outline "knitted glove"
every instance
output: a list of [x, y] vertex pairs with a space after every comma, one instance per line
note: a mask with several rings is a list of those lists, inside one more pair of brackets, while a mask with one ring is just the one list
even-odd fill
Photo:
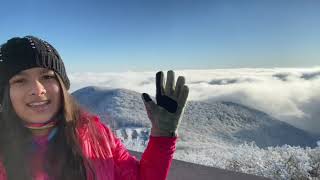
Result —
[[142, 94], [142, 98], [144, 102], [146, 109], [148, 117], [152, 124], [151, 135], [156, 136], [166, 136], [170, 137], [177, 136], [177, 129], [179, 125], [182, 116], [189, 92], [189, 88], [185, 84], [185, 79], [183, 76], [179, 76], [175, 86], [174, 85], [175, 81], [174, 72], [171, 70], [167, 72], [167, 80], [165, 84], [165, 89], [164, 86], [164, 76], [162, 71], [157, 72], [156, 77], [156, 98], [157, 104], [152, 100], [148, 94], [144, 93]]

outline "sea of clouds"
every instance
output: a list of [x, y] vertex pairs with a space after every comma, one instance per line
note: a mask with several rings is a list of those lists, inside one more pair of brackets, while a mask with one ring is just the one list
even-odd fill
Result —
[[[258, 68], [226, 69], [192, 70], [175, 70], [176, 80], [178, 76], [186, 76], [186, 83], [190, 88], [189, 100], [222, 101], [229, 101], [242, 104], [262, 111], [276, 118], [313, 133], [320, 134], [320, 67], [312, 68], [272, 68], [266, 69]], [[81, 73], [70, 73], [69, 77], [71, 81], [71, 92], [86, 86], [100, 86], [112, 88], [123, 88], [139, 92], [146, 92], [153, 96], [155, 95], [155, 72], [137, 72], [129, 71], [127, 72], [115, 72], [97, 73], [93, 72]], [[166, 77], [166, 70], [164, 72]]]

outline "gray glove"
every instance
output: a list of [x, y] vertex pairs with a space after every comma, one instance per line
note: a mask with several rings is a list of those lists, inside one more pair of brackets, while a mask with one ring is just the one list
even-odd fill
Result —
[[156, 98], [157, 104], [152, 100], [148, 94], [144, 93], [142, 94], [142, 98], [144, 102], [148, 116], [152, 124], [151, 135], [156, 136], [177, 136], [177, 131], [186, 103], [189, 91], [189, 87], [185, 85], [185, 79], [183, 76], [179, 76], [175, 86], [174, 85], [175, 81], [174, 72], [171, 70], [167, 72], [167, 80], [164, 89], [164, 76], [162, 71], [157, 72], [156, 77]]

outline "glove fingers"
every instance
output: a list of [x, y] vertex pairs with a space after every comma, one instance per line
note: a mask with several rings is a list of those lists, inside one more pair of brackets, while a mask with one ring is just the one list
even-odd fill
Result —
[[156, 120], [153, 116], [156, 112], [157, 105], [155, 103], [150, 97], [147, 93], [143, 93], [142, 96], [143, 101], [147, 112], [148, 117], [152, 124], [152, 127], [159, 127], [159, 122], [156, 122]]
[[164, 76], [162, 71], [158, 71], [160, 72], [157, 72], [156, 77], [156, 97], [158, 100], [158, 97], [162, 96], [164, 93]]
[[165, 94], [171, 97], [172, 96], [174, 92], [174, 88], [173, 85], [174, 87], [175, 77], [174, 72], [171, 70], [167, 72], [167, 78], [165, 88]]
[[185, 77], [183, 76], [179, 76], [177, 82], [176, 81], [176, 86], [174, 94], [174, 96], [177, 100], [180, 94], [181, 90], [185, 83]]
[[183, 108], [185, 105], [188, 97], [189, 91], [189, 90], [188, 86], [184, 85], [178, 98], [178, 103], [179, 107]]
[[154, 102], [147, 93], [143, 93], [142, 96], [143, 101], [147, 110], [147, 111], [151, 111], [155, 108], [156, 104]]

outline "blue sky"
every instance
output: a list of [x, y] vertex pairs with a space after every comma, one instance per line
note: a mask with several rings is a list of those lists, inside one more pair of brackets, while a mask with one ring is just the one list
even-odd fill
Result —
[[14, 0], [1, 3], [0, 44], [15, 36], [34, 35], [45, 39], [56, 47], [64, 60], [69, 72], [80, 72], [89, 71], [93, 72], [118, 71], [142, 71], [170, 69], [200, 69], [233, 68], [308, 67], [318, 66], [320, 57], [320, 10], [320, 1], [312, 0], [299, 1], [293, 0], [281, 1], [265, 0], [221, 1], [171, 0], [109, 1], [105, 0], [69, 1], [29, 0], [19, 1]]

